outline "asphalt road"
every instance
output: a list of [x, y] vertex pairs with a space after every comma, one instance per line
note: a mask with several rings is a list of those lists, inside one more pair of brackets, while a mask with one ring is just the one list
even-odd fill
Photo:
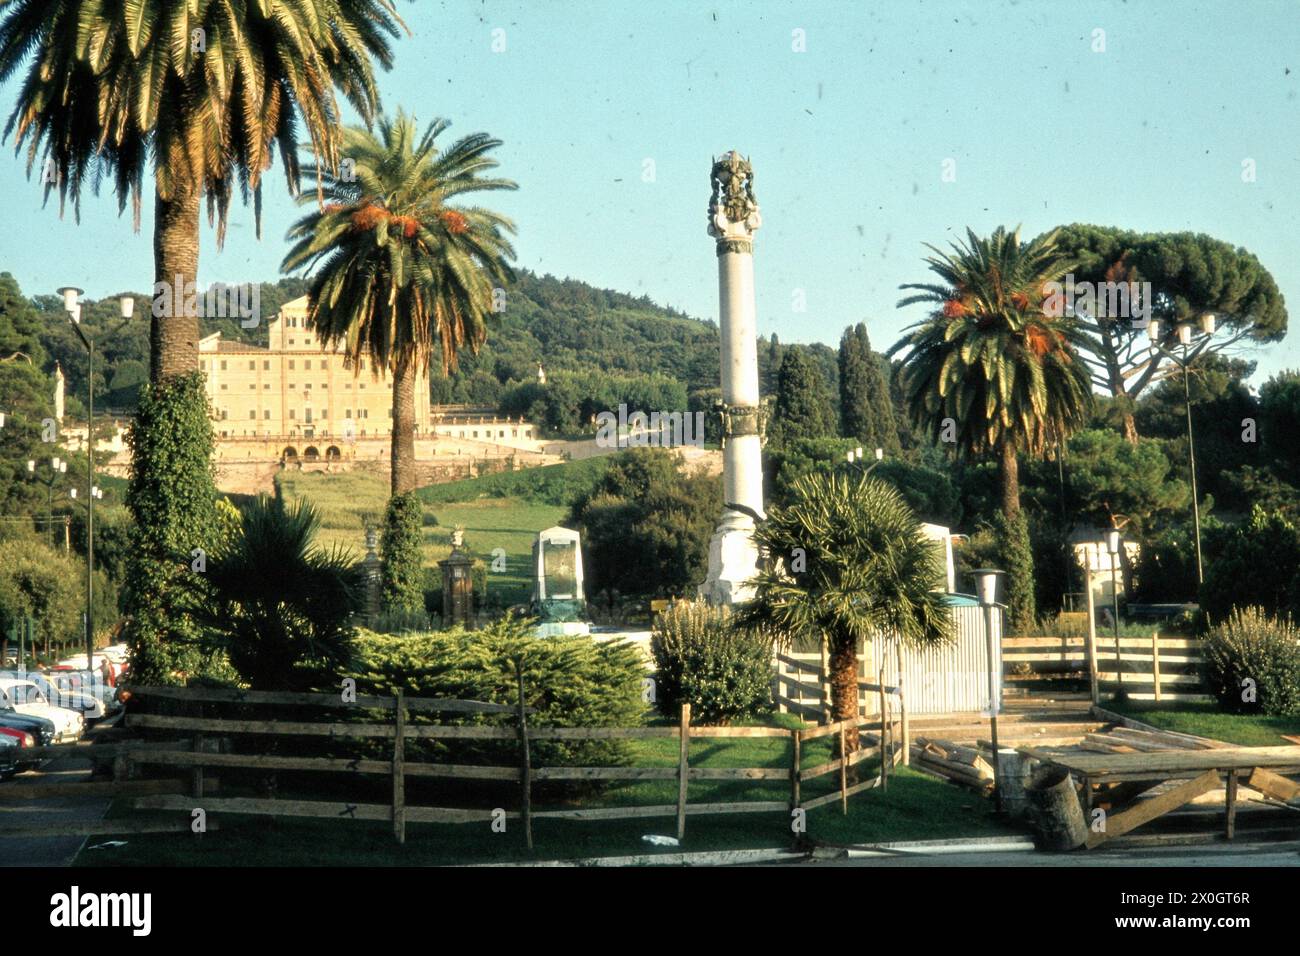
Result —
[[[0, 826], [15, 827], [37, 823], [70, 822], [101, 819], [110, 805], [110, 797], [75, 796], [66, 798], [46, 797], [39, 800], [0, 803]], [[0, 838], [0, 866], [69, 866], [87, 840], [84, 836], [67, 837], [22, 837]], [[91, 768], [90, 760], [77, 756], [59, 757], [42, 766], [39, 776], [42, 783], [68, 783], [89, 780]], [[37, 774], [23, 774], [1, 783], [0, 787], [37, 780]]]

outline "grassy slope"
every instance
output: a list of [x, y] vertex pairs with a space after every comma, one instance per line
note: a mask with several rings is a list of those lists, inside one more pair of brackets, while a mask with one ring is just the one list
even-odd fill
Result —
[[1289, 743], [1281, 735], [1300, 735], [1300, 717], [1285, 718], [1226, 714], [1219, 711], [1216, 703], [1180, 703], [1175, 706], [1157, 708], [1148, 703], [1106, 704], [1107, 708], [1164, 729], [1207, 737], [1244, 746], [1283, 746]]
[[[425, 510], [437, 518], [438, 526], [423, 528], [424, 563], [430, 566], [450, 554], [450, 535], [456, 524], [464, 527], [467, 550], [491, 567], [494, 548], [505, 549], [506, 571], [489, 574], [489, 593], [498, 595], [502, 607], [527, 601], [532, 587], [531, 550], [537, 532], [558, 522], [566, 510], [561, 506], [497, 497], [432, 505]], [[381, 518], [388, 494], [388, 480], [384, 477], [355, 472], [329, 475], [317, 473], [286, 474], [279, 479], [286, 502], [306, 497], [322, 514], [321, 543], [327, 546], [339, 545], [360, 556], [364, 548], [363, 514]]]

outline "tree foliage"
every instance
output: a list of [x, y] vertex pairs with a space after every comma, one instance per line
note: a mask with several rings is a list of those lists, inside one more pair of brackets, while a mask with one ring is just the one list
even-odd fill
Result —
[[605, 590], [615, 590], [624, 595], [684, 595], [704, 580], [709, 540], [723, 504], [717, 479], [684, 472], [678, 457], [667, 449], [633, 448], [619, 454], [593, 490], [576, 498], [564, 523], [580, 532], [585, 556], [586, 589], [589, 597]]

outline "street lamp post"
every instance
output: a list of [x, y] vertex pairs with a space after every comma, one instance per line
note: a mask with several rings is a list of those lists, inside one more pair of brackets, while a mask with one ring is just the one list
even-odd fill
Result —
[[[102, 497], [94, 483], [94, 363], [95, 351], [94, 342], [81, 327], [81, 306], [77, 299], [85, 291], [71, 285], [57, 290], [63, 296], [65, 309], [76, 333], [88, 353], [88, 393], [86, 453], [87, 457], [86, 582], [85, 634], [88, 671], [93, 669], [93, 650], [94, 636], [93, 605], [94, 499]], [[124, 295], [119, 298], [119, 308], [122, 321], [110, 335], [121, 329], [133, 316], [134, 298]]]
[[1001, 782], [1000, 751], [998, 736], [998, 712], [1000, 708], [1000, 655], [996, 653], [994, 634], [994, 617], [997, 606], [997, 596], [1000, 579], [1005, 575], [1003, 571], [985, 568], [974, 570], [979, 601], [984, 613], [984, 625], [988, 666], [988, 687], [990, 702], [990, 738], [993, 754], [994, 792], [998, 814], [1004, 811]]
[[[66, 474], [67, 468], [67, 462], [56, 456], [51, 458], [51, 474], [49, 479], [44, 481], [47, 485], [47, 528], [49, 532], [51, 549], [54, 547], [53, 496], [54, 486], [60, 474]], [[27, 471], [35, 477], [37, 461], [29, 459], [27, 463]]]
[[1189, 366], [1205, 350], [1215, 332], [1216, 322], [1214, 314], [1206, 313], [1201, 316], [1198, 322], [1200, 332], [1203, 337], [1200, 343], [1193, 346], [1195, 331], [1190, 323], [1182, 323], [1177, 326], [1177, 336], [1181, 351], [1177, 353], [1160, 345], [1161, 327], [1159, 320], [1152, 320], [1147, 327], [1151, 347], [1179, 366], [1182, 372], [1184, 388], [1189, 460], [1189, 467], [1194, 525], [1194, 534], [1198, 584], [1204, 583], [1199, 508], [1193, 428], [1190, 400]]

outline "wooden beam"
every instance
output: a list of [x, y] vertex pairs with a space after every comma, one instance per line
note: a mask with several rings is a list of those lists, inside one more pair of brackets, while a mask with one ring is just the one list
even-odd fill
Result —
[[1252, 772], [1247, 782], [1247, 786], [1257, 790], [1267, 796], [1285, 803], [1300, 800], [1300, 785], [1276, 773], [1256, 767]]
[[1219, 773], [1214, 770], [1208, 770], [1199, 776], [1181, 784], [1166, 792], [1138, 802], [1127, 809], [1107, 816], [1105, 828], [1102, 832], [1090, 831], [1085, 847], [1090, 850], [1101, 845], [1108, 840], [1125, 834], [1148, 822], [1184, 805], [1204, 793], [1216, 788], [1219, 784]]

